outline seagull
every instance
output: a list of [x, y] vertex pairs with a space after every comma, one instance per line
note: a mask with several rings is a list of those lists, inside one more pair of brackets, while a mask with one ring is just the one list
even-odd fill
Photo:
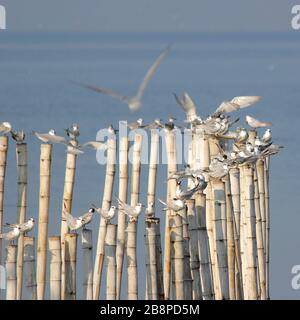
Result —
[[2, 122], [0, 125], [0, 134], [5, 134], [9, 133], [12, 129], [12, 127], [10, 123], [8, 122]]
[[112, 124], [111, 125], [110, 124], [108, 128], [107, 131], [108, 129], [108, 133], [111, 137], [111, 135], [115, 135], [118, 130], [114, 128]]
[[51, 129], [48, 133], [39, 133], [35, 131], [32, 131], [33, 136], [34, 135], [40, 140], [45, 143], [49, 143], [47, 142], [54, 143], [58, 143], [67, 144], [67, 142], [65, 138], [57, 135], [56, 134], [55, 130]]
[[197, 178], [198, 183], [194, 188], [187, 190], [182, 190], [181, 187], [181, 181], [179, 181], [177, 182], [176, 191], [176, 198], [180, 200], [187, 200], [191, 198], [196, 192], [201, 190], [202, 192], [207, 186], [207, 181], [206, 183], [204, 179]]
[[140, 117], [137, 121], [129, 123], [128, 125], [126, 122], [127, 127], [132, 130], [134, 130], [144, 128], [147, 126], [143, 125], [143, 119], [141, 118]]
[[150, 217], [154, 216], [154, 204], [153, 202], [149, 202], [145, 212], [147, 217], [149, 218]]
[[242, 143], [246, 142], [249, 136], [249, 135], [246, 129], [244, 128], [237, 128], [237, 133], [238, 135], [236, 139], [236, 142], [241, 143]]
[[227, 113], [239, 110], [250, 106], [254, 104], [260, 100], [262, 98], [259, 96], [237, 96], [239, 97], [235, 97], [230, 101], [223, 101], [220, 105], [212, 115], [213, 116], [215, 117], [223, 113]]
[[74, 231], [79, 229], [83, 227], [84, 229], [85, 227], [85, 225], [89, 224], [92, 220], [95, 210], [94, 208], [90, 208], [88, 212], [79, 217], [73, 217], [70, 213], [66, 211], [66, 208], [64, 204], [63, 215], [63, 216], [66, 220], [68, 226], [71, 231]]
[[158, 199], [160, 203], [164, 205], [165, 206], [164, 211], [171, 210], [177, 213], [185, 208], [186, 206], [184, 201], [175, 197], [172, 200], [165, 202], [160, 199]]
[[284, 148], [283, 146], [271, 144], [272, 145], [270, 145], [265, 149], [261, 152], [261, 156], [264, 157], [277, 154], [280, 150], [280, 149]]
[[165, 127], [161, 122], [161, 119], [155, 119], [154, 121], [146, 126], [144, 127], [151, 130], [154, 129], [161, 129]]
[[176, 128], [175, 123], [176, 118], [172, 117], [171, 117], [167, 120], [169, 121], [165, 123], [164, 128], [167, 130], [172, 130]]
[[247, 115], [245, 119], [246, 123], [251, 127], [257, 129], [255, 128], [260, 128], [272, 126], [272, 123], [270, 122], [263, 122], [256, 119], [248, 115]]
[[96, 87], [91, 85], [79, 84], [80, 85], [84, 87], [100, 93], [108, 95], [125, 103], [128, 105], [130, 110], [135, 112], [139, 110], [142, 106], [142, 101], [141, 101], [145, 90], [150, 80], [151, 79], [168, 52], [169, 52], [171, 48], [170, 46], [166, 47], [163, 51], [148, 70], [139, 87], [136, 93], [133, 97], [128, 97], [120, 94], [110, 89], [108, 89], [100, 87]]
[[115, 215], [117, 208], [115, 206], [111, 206], [109, 210], [101, 209], [103, 208], [98, 208], [94, 205], [92, 203], [93, 208], [97, 211], [106, 222], [109, 222]]
[[13, 130], [9, 133], [11, 133], [11, 137], [18, 143], [22, 143], [25, 139], [25, 134], [23, 130], [21, 131], [13, 131]]
[[214, 158], [211, 162], [208, 169], [203, 171], [207, 172], [210, 177], [219, 179], [225, 176], [229, 172], [229, 168], [227, 163], [219, 160], [220, 159]]
[[201, 124], [202, 122], [202, 120], [197, 114], [196, 106], [194, 102], [190, 96], [185, 92], [184, 92], [181, 97], [177, 96], [174, 92], [174, 95], [175, 99], [178, 104], [183, 110], [186, 114], [187, 122], [189, 122], [193, 124]]
[[82, 154], [85, 152], [81, 150], [77, 147], [69, 143], [68, 146], [67, 150], [66, 148], [66, 153], [76, 155]]
[[14, 224], [6, 223], [6, 226], [9, 228], [13, 228], [11, 229], [17, 228], [23, 233], [27, 233], [31, 231], [34, 227], [35, 221], [33, 218], [30, 218], [29, 220], [21, 224]]
[[272, 138], [272, 136], [271, 129], [267, 129], [263, 135], [261, 139], [263, 142], [267, 143], [271, 142]]
[[76, 140], [79, 135], [80, 135], [79, 128], [78, 124], [74, 124], [69, 128], [65, 129], [65, 131], [67, 135], [70, 139]]
[[19, 238], [21, 231], [20, 233], [20, 228], [16, 227], [15, 226], [12, 230], [6, 233], [4, 233], [0, 234], [0, 239], [3, 239], [11, 242], [11, 243], [15, 240]]
[[87, 147], [98, 151], [99, 150], [103, 150], [107, 149], [107, 145], [104, 143], [97, 141], [90, 141], [88, 142], [87, 142], [83, 144], [78, 146], [77, 148], [80, 149], [85, 148]]
[[143, 205], [141, 203], [137, 203], [134, 207], [128, 204], [127, 204], [121, 200], [117, 198], [120, 208], [124, 210], [125, 214], [129, 216], [130, 220], [130, 222], [134, 222], [137, 221], [138, 217], [140, 214], [142, 210]]

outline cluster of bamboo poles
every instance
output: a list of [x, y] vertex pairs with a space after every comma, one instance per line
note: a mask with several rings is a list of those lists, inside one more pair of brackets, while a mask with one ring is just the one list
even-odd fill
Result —
[[[40, 179], [37, 248], [34, 236], [20, 235], [17, 244], [6, 245], [6, 299], [21, 299], [24, 282], [31, 299], [45, 300], [47, 283], [50, 289], [50, 300], [74, 300], [78, 295], [77, 271], [78, 239], [80, 235], [80, 250], [83, 263], [80, 269], [84, 279], [80, 285], [85, 299], [99, 299], [102, 289], [108, 299], [113, 300], [125, 297], [132, 300], [143, 298], [151, 300], [188, 299], [200, 300], [225, 299], [269, 299], [269, 239], [270, 223], [269, 200], [269, 159], [258, 160], [254, 165], [244, 164], [229, 170], [229, 174], [221, 179], [209, 179], [207, 189], [198, 192], [186, 202], [186, 208], [177, 213], [169, 209], [163, 215], [165, 228], [162, 234], [156, 211], [157, 170], [160, 145], [160, 135], [157, 129], [151, 131], [147, 200], [148, 206], [142, 228], [144, 233], [145, 261], [139, 261], [137, 253], [137, 242], [138, 221], [129, 221], [121, 207], [118, 212], [117, 223], [113, 224], [102, 218], [100, 220], [95, 257], [93, 253], [92, 230], [84, 229], [78, 234], [70, 232], [62, 213], [61, 234], [48, 236], [50, 194], [51, 186], [52, 152], [53, 146], [49, 144], [40, 144]], [[109, 135], [107, 142], [107, 160], [102, 203], [102, 209], [108, 210], [112, 204], [117, 170], [119, 170], [118, 198], [134, 207], [140, 200], [141, 153], [143, 146], [143, 135], [136, 131], [134, 136], [132, 162], [129, 162], [129, 137], [121, 137], [117, 145], [116, 135]], [[211, 161], [219, 152], [218, 145], [222, 144], [222, 140], [195, 130], [189, 148], [189, 166], [194, 169], [207, 169]], [[27, 143], [16, 144], [18, 176], [18, 224], [26, 221], [27, 165]], [[71, 152], [67, 153], [62, 208], [72, 213], [77, 155]], [[164, 129], [167, 160], [167, 176], [169, 177], [178, 170], [175, 130]], [[0, 230], [3, 225], [4, 184], [8, 146], [8, 136], [0, 136]], [[146, 265], [146, 293], [139, 292], [138, 267], [142, 262]], [[176, 180], [168, 179], [166, 192], [167, 200], [174, 199], [176, 190]], [[124, 269], [127, 277], [127, 292], [122, 292]], [[106, 288], [102, 285], [104, 265], [106, 263]], [[49, 279], [47, 279], [47, 257], [49, 257]], [[256, 133], [251, 130], [249, 139], [254, 139]], [[71, 140], [72, 145], [77, 145], [77, 140]], [[4, 256], [1, 248], [0, 263]], [[189, 179], [188, 186], [194, 183]], [[159, 182], [166, 181], [164, 176]]]

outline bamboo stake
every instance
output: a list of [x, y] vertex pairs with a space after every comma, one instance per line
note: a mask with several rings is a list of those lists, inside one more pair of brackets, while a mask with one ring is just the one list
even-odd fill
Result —
[[[116, 156], [116, 135], [109, 135], [107, 142], [107, 158], [106, 173], [103, 196], [102, 205], [102, 210], [109, 210], [111, 206], [112, 198], [113, 186], [115, 174]], [[107, 223], [105, 219], [101, 218], [100, 223], [98, 237], [97, 248], [94, 267], [93, 282], [93, 299], [98, 301], [100, 294], [101, 283], [102, 277], [102, 273], [105, 251], [105, 240], [107, 227]]]
[[92, 247], [93, 249], [92, 236], [92, 230], [87, 229], [83, 229], [82, 231], [81, 238], [82, 256], [83, 264], [82, 268], [83, 280], [83, 290], [84, 298], [87, 300], [93, 300], [93, 254]]
[[107, 285], [106, 292], [106, 299], [109, 300], [116, 300], [116, 243], [117, 229], [117, 225], [113, 224], [108, 224], [107, 226], [106, 243], [106, 258], [107, 274], [106, 287]]
[[[5, 184], [6, 166], [7, 162], [8, 142], [8, 137], [6, 136], [0, 136], [0, 233], [2, 233], [3, 222], [4, 212], [4, 188]], [[0, 265], [4, 264], [3, 263], [2, 244], [2, 239], [0, 239]]]
[[65, 282], [66, 280], [65, 287], [65, 291], [66, 289], [64, 296], [65, 300], [76, 300], [76, 267], [77, 245], [77, 234], [75, 233], [67, 233], [65, 236]]
[[189, 243], [190, 257], [190, 265], [193, 282], [193, 300], [198, 300], [202, 299], [202, 293], [201, 282], [200, 271], [199, 244], [199, 240], [198, 236], [200, 227], [198, 221], [196, 214], [195, 207], [195, 199], [190, 199], [186, 201], [187, 209], [187, 214], [188, 224], [190, 239]]
[[[138, 276], [136, 251], [137, 233], [137, 221], [129, 221], [127, 227], [126, 251], [127, 255], [127, 278], [128, 300], [138, 300]], [[140, 183], [141, 153], [142, 147], [142, 135], [136, 133], [134, 140], [132, 166], [131, 191], [131, 206], [135, 207], [139, 201]]]
[[[18, 172], [18, 201], [17, 205], [18, 211], [18, 223], [24, 223], [26, 218], [27, 196], [27, 143], [17, 143], [16, 146], [16, 153]], [[24, 247], [24, 236], [22, 233], [18, 239], [17, 256], [17, 300], [20, 300], [22, 297], [23, 269]]]
[[155, 222], [150, 221], [146, 222], [145, 237], [146, 260], [146, 270], [147, 296], [147, 300], [158, 300], [158, 280], [157, 263], [156, 240], [156, 230], [157, 230]]
[[158, 300], [163, 300], [165, 299], [164, 294], [164, 287], [163, 268], [162, 257], [161, 238], [160, 227], [160, 223], [159, 223], [157, 224], [156, 225], [156, 246], [157, 266], [158, 290]]
[[30, 299], [32, 300], [36, 300], [37, 298], [37, 286], [36, 282], [35, 265], [35, 251], [34, 249], [35, 245], [35, 241], [34, 237], [24, 237], [24, 269], [25, 273], [26, 287], [28, 291], [30, 294]]
[[265, 199], [265, 207], [266, 227], [265, 245], [266, 259], [266, 296], [268, 300], [270, 299], [269, 286], [269, 274], [270, 244], [270, 212], [269, 203], [270, 199], [269, 192], [269, 179], [270, 161], [270, 157], [265, 158], [264, 167], [264, 179]]
[[261, 215], [262, 223], [263, 237], [264, 251], [266, 251], [266, 224], [266, 219], [265, 200], [265, 190], [264, 171], [264, 161], [261, 159], [259, 159], [256, 164], [257, 178], [258, 182], [259, 198], [259, 203]]
[[260, 206], [259, 187], [257, 174], [257, 170], [254, 170], [254, 191], [256, 222], [256, 228], [257, 250], [257, 261], [258, 265], [259, 283], [259, 296], [261, 300], [266, 300], [266, 292], [265, 269], [265, 256], [264, 252], [263, 233], [261, 213]]
[[50, 262], [50, 299], [53, 300], [60, 300], [61, 298], [61, 266], [62, 262], [61, 253], [61, 241], [60, 236], [51, 236], [53, 237], [49, 237], [48, 242], [49, 246]]
[[6, 248], [7, 255], [6, 258], [6, 300], [16, 300], [17, 296], [17, 277], [16, 272], [17, 252], [17, 246], [15, 245], [8, 245]]
[[[65, 256], [65, 235], [69, 232], [65, 217], [63, 213], [63, 209], [70, 213], [72, 212], [72, 204], [74, 187], [75, 179], [76, 167], [76, 163], [77, 155], [71, 152], [67, 152], [66, 163], [65, 175], [63, 196], [62, 207], [61, 233], [61, 245], [62, 263], [61, 270], [62, 274], [61, 277], [61, 299], [65, 301], [65, 294], [66, 290], [65, 285], [66, 285], [65, 274], [65, 260], [64, 262]], [[71, 151], [73, 146], [77, 147], [78, 143], [76, 140], [71, 140], [68, 142], [72, 145], [67, 148]]]
[[[123, 209], [119, 208], [117, 232], [117, 246], [116, 250], [117, 274], [117, 288], [116, 299], [118, 300], [120, 299], [122, 278], [123, 266], [124, 257], [125, 249], [125, 244], [126, 232], [125, 234], [126, 226], [126, 216]], [[125, 203], [127, 203], [128, 179], [128, 138], [123, 136], [120, 140], [120, 144], [119, 151], [120, 149], [119, 162], [119, 199]]]
[[52, 153], [52, 145], [48, 144], [41, 144], [40, 151], [40, 179], [39, 202], [39, 213], [38, 236], [37, 263], [37, 300], [43, 300], [45, 296], [46, 278], [47, 251], [48, 226], [49, 214], [50, 190], [51, 171]]
[[246, 252], [245, 251], [247, 264], [246, 269], [247, 274], [246, 278], [247, 284], [247, 291], [245, 294], [245, 298], [251, 300], [257, 300], [257, 279], [256, 256], [257, 251], [256, 246], [255, 218], [254, 203], [254, 196], [253, 173], [253, 168], [249, 165], [243, 165], [245, 189], [244, 188], [245, 202], [245, 208], [246, 230], [246, 237], [247, 241]]

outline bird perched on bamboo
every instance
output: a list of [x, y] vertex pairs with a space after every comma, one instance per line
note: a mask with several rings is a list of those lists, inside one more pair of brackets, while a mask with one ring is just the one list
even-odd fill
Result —
[[173, 130], [178, 128], [180, 128], [175, 125], [176, 118], [172, 117], [171, 116], [165, 124], [164, 123], [164, 128], [167, 130]]
[[13, 224], [7, 223], [4, 225], [11, 229], [18, 228], [19, 228], [20, 232], [26, 234], [32, 230], [33, 230], [35, 224], [35, 220], [32, 218], [31, 218], [25, 222], [21, 224]]
[[94, 214], [95, 210], [94, 208], [90, 208], [88, 212], [79, 217], [73, 217], [66, 209], [65, 203], [64, 205], [63, 214], [63, 218], [66, 219], [67, 225], [70, 230], [73, 231], [79, 230], [81, 228], [85, 228], [85, 226], [91, 222]]
[[271, 142], [272, 138], [272, 136], [271, 129], [267, 129], [263, 135], [261, 139], [264, 143], [267, 143]]
[[174, 96], [177, 103], [183, 110], [186, 114], [186, 121], [194, 125], [202, 124], [204, 122], [203, 121], [197, 114], [196, 106], [194, 102], [190, 96], [185, 92], [181, 95], [183, 96], [177, 96], [174, 92]]
[[118, 131], [118, 130], [114, 128], [112, 124], [110, 125], [109, 126], [107, 130], [108, 130], [108, 135], [111, 136], [115, 135]]
[[160, 199], [158, 199], [159, 202], [165, 206], [164, 211], [171, 210], [177, 213], [182, 210], [186, 207], [185, 201], [180, 199], [177, 199], [175, 196], [173, 199], [166, 202], [165, 202]]
[[8, 122], [4, 122], [0, 123], [0, 134], [4, 135], [9, 133], [9, 131], [10, 133], [12, 129], [12, 125]]
[[203, 176], [203, 179], [197, 178], [197, 182], [196, 186], [191, 189], [185, 190], [181, 189], [181, 181], [177, 181], [176, 192], [175, 194], [177, 199], [182, 200], [187, 200], [191, 198], [197, 191], [202, 191], [207, 187], [207, 183]]
[[96, 206], [92, 204], [92, 206], [101, 216], [107, 223], [112, 219], [114, 218], [117, 208], [115, 206], [111, 206], [108, 210], [100, 208], [101, 207], [96, 207]]
[[73, 140], [76, 140], [79, 136], [80, 135], [79, 128], [78, 124], [74, 124], [69, 128], [65, 129], [65, 131], [68, 137]]
[[154, 216], [154, 204], [153, 202], [149, 202], [147, 207], [145, 211], [146, 218], [145, 221], [149, 223], [153, 223], [158, 224], [160, 221], [160, 219]]
[[251, 127], [256, 129], [259, 128], [269, 127], [273, 125], [272, 124], [271, 122], [264, 122], [256, 119], [248, 115], [247, 115], [245, 119], [245, 122]]
[[213, 178], [217, 178], [219, 179], [223, 177], [228, 174], [229, 170], [229, 167], [227, 163], [216, 158], [213, 158], [211, 162], [208, 169], [202, 171], [209, 173], [208, 174], [209, 176]]
[[34, 135], [40, 140], [45, 143], [58, 143], [67, 144], [67, 140], [64, 137], [56, 135], [56, 134], [55, 130], [51, 129], [48, 133], [39, 133], [35, 131], [32, 131], [33, 136]]
[[248, 131], [244, 128], [237, 128], [236, 133], [237, 131], [237, 138], [235, 139], [237, 143], [242, 143], [246, 142], [249, 136]]
[[145, 126], [145, 128], [150, 129], [148, 130], [157, 129], [163, 129], [165, 127], [163, 123], [162, 125], [161, 119], [155, 119], [153, 122]]
[[21, 234], [20, 229], [19, 227], [14, 227], [12, 230], [6, 233], [4, 233], [0, 234], [0, 239], [3, 239], [9, 241], [11, 243], [15, 242], [13, 241], [19, 238], [20, 234]]
[[119, 205], [120, 209], [124, 210], [125, 214], [128, 215], [130, 223], [131, 222], [136, 222], [142, 210], [143, 204], [139, 203], [136, 204], [138, 205], [132, 206], [128, 204], [127, 204], [118, 198], [117, 198]]
[[126, 103], [131, 111], [138, 111], [142, 106], [142, 99], [145, 90], [150, 80], [153, 76], [157, 70], [163, 60], [167, 54], [170, 50], [170, 46], [166, 47], [149, 69], [146, 74], [139, 86], [139, 87], [136, 93], [133, 97], [128, 97], [120, 94], [110, 89], [89, 85], [78, 83], [81, 86], [94, 91], [111, 96], [111, 97], [119, 100], [124, 103]]
[[284, 148], [283, 146], [272, 144], [269, 145], [269, 146], [262, 151], [260, 155], [262, 156], [260, 157], [264, 157], [273, 155], [277, 154], [280, 150], [280, 149]]
[[10, 131], [12, 139], [16, 141], [18, 143], [23, 143], [25, 139], [25, 134], [23, 130], [19, 131], [13, 131], [12, 129], [11, 133]]
[[146, 127], [146, 125], [143, 125], [143, 119], [141, 118], [137, 119], [139, 120], [129, 123], [126, 122], [126, 126], [130, 129], [132, 130], [141, 129]]

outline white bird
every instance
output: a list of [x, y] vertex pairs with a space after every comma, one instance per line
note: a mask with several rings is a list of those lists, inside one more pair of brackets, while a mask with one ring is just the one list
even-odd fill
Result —
[[164, 124], [161, 123], [161, 119], [155, 119], [153, 122], [145, 126], [146, 128], [151, 130], [154, 129], [163, 129], [165, 127]]
[[247, 115], [245, 119], [246, 123], [251, 127], [256, 129], [257, 128], [269, 127], [273, 125], [272, 124], [271, 122], [266, 122], [260, 121], [248, 115]]
[[6, 226], [13, 229], [14, 228], [19, 228], [20, 232], [24, 233], [28, 233], [29, 232], [33, 229], [35, 224], [35, 220], [32, 218], [29, 219], [29, 220], [21, 224], [14, 224], [6, 223]]
[[11, 137], [18, 143], [22, 143], [25, 139], [25, 134], [23, 130], [19, 131], [15, 131], [11, 130], [10, 133], [11, 133]]
[[130, 218], [130, 222], [132, 222], [137, 221], [138, 217], [140, 214], [142, 210], [143, 205], [141, 203], [137, 203], [134, 207], [126, 203], [119, 199], [118, 200], [118, 201], [120, 208], [124, 210], [125, 214]]
[[176, 192], [175, 194], [177, 199], [182, 200], [187, 200], [191, 198], [196, 192], [201, 190], [202, 191], [206, 188], [207, 184], [204, 179], [197, 178], [198, 184], [194, 187], [192, 189], [184, 190], [181, 189], [181, 181], [178, 181], [177, 184], [176, 188]]
[[263, 142], [267, 143], [271, 142], [272, 138], [272, 136], [271, 129], [267, 129], [263, 135], [261, 139]]
[[202, 123], [202, 119], [199, 117], [198, 117], [195, 103], [194, 102], [190, 96], [185, 92], [184, 92], [181, 97], [177, 96], [174, 92], [174, 96], [178, 104], [183, 110], [186, 114], [187, 121], [191, 123], [198, 124]]
[[67, 149], [66, 148], [66, 153], [72, 154], [75, 155], [83, 154], [85, 152], [81, 150], [78, 147], [77, 145], [77, 147], [69, 143]]
[[261, 98], [260, 96], [237, 96], [239, 97], [235, 97], [230, 101], [225, 101], [220, 104], [220, 105], [213, 114], [213, 116], [217, 116], [222, 113], [227, 113], [239, 110], [250, 106], [258, 102]]
[[78, 124], [74, 124], [69, 128], [65, 129], [65, 131], [67, 135], [70, 139], [78, 139], [76, 138], [80, 135], [79, 128]]
[[67, 142], [65, 138], [60, 136], [56, 135], [56, 132], [52, 129], [47, 133], [39, 133], [35, 131], [32, 131], [33, 136], [34, 135], [40, 140], [45, 143], [49, 143], [48, 142], [67, 144]]
[[219, 160], [220, 159], [214, 158], [211, 162], [208, 170], [205, 170], [211, 178], [221, 178], [225, 176], [229, 172], [229, 168], [227, 163]]
[[133, 97], [128, 97], [120, 94], [110, 89], [103, 88], [101, 87], [96, 87], [91, 85], [79, 84], [82, 86], [89, 89], [93, 90], [97, 92], [111, 96], [111, 97], [119, 100], [122, 102], [126, 103], [131, 111], [138, 111], [142, 106], [142, 101], [141, 101], [145, 90], [150, 80], [153, 76], [166, 55], [170, 50], [170, 46], [166, 47], [163, 51], [148, 70], [139, 87], [136, 93]]
[[97, 141], [91, 141], [87, 142], [82, 144], [83, 145], [78, 145], [77, 149], [89, 148], [96, 150], [103, 150], [107, 149], [107, 145], [104, 143]]
[[68, 212], [66, 210], [65, 205], [63, 211], [63, 216], [66, 220], [68, 226], [71, 231], [74, 231], [79, 229], [83, 227], [83, 228], [92, 221], [93, 215], [95, 211], [95, 209], [94, 208], [90, 208], [88, 212], [79, 217], [74, 217]]
[[110, 125], [109, 125], [108, 129], [108, 133], [111, 137], [111, 135], [115, 135], [118, 130], [114, 128], [112, 124]]
[[249, 136], [248, 131], [244, 128], [238, 128], [237, 131], [238, 135], [236, 139], [236, 142], [241, 143], [242, 143], [246, 142]]
[[261, 156], [264, 157], [277, 154], [280, 150], [281, 148], [282, 150], [283, 146], [275, 145], [276, 144], [271, 144], [261, 152]]
[[114, 218], [116, 211], [117, 210], [115, 206], [111, 206], [109, 210], [101, 209], [103, 208], [98, 208], [94, 205], [92, 205], [96, 211], [100, 214], [102, 218], [108, 222], [109, 221]]
[[185, 208], [186, 206], [184, 201], [176, 198], [173, 198], [172, 200], [165, 202], [160, 199], [158, 199], [160, 203], [161, 203], [166, 207], [162, 210], [166, 211], [167, 210], [171, 210], [177, 213]]
[[148, 218], [153, 216], [154, 214], [154, 204], [153, 202], [149, 202], [147, 207], [145, 211], [146, 215]]
[[0, 234], [0, 239], [2, 239], [12, 242], [17, 239], [18, 239], [21, 233], [19, 228], [18, 227], [14, 227], [12, 230], [6, 233], [4, 233]]
[[2, 122], [0, 125], [0, 134], [5, 134], [9, 133], [12, 129], [12, 127], [10, 123], [8, 122]]
[[140, 117], [137, 121], [129, 123], [126, 123], [127, 127], [132, 130], [134, 130], [144, 128], [147, 126], [143, 125], [143, 119], [141, 118]]

